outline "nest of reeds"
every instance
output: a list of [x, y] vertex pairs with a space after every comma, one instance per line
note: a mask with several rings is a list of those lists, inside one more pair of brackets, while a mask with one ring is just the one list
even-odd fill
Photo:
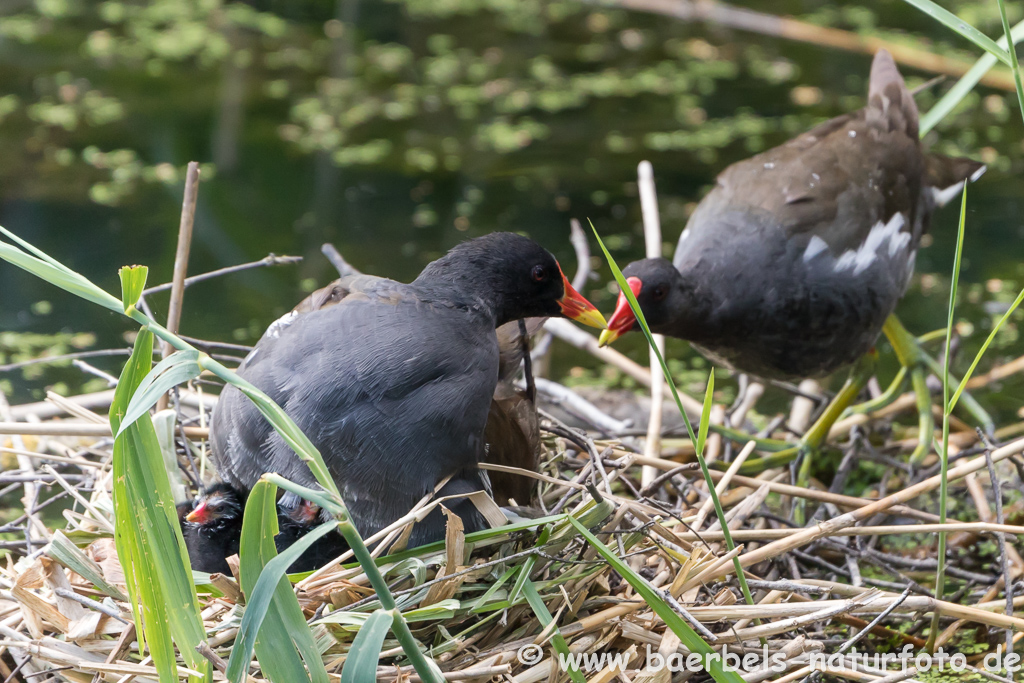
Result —
[[[649, 403], [614, 401], [617, 417], [601, 409], [602, 392], [541, 391], [542, 455], [537, 481], [536, 519], [522, 518], [506, 527], [467, 536], [453, 523], [445, 543], [391, 553], [378, 564], [417, 642], [438, 663], [447, 681], [569, 681], [564, 665], [574, 661], [587, 681], [668, 681], [702, 650], [680, 640], [680, 619], [715, 652], [733, 655], [743, 681], [803, 679], [827, 658], [829, 675], [852, 680], [914, 679], [930, 667], [986, 668], [985, 656], [1013, 642], [1024, 623], [1006, 605], [1021, 602], [1013, 588], [1024, 567], [1013, 542], [1024, 529], [1006, 522], [1020, 513], [1019, 502], [1003, 505], [1001, 486], [1019, 487], [1021, 440], [999, 443], [1021, 428], [1015, 424], [996, 431], [993, 442], [957, 422], [951, 433], [950, 498], [961, 501], [957, 520], [945, 523], [949, 540], [944, 601], [934, 597], [938, 477], [935, 455], [911, 469], [903, 457], [915, 444], [895, 420], [915, 406], [910, 394], [877, 413], [848, 417], [834, 426], [829, 445], [839, 463], [830, 482], [795, 488], [788, 466], [749, 476], [736, 473], [753, 448], [713, 432], [706, 443], [705, 459], [729, 464], [712, 472], [735, 549], [729, 550], [688, 439], [666, 435], [657, 451], [635, 434], [616, 435], [608, 427], [648, 418]], [[4, 490], [24, 489], [25, 514], [6, 525], [8, 557], [0, 600], [0, 672], [6, 680], [156, 680], [161, 677], [145, 651], [140, 651], [125, 579], [111, 539], [111, 442], [104, 393], [3, 408]], [[340, 673], [361, 627], [380, 605], [363, 569], [344, 562], [295, 579], [293, 589], [328, 673]], [[206, 644], [202, 654], [222, 671], [235, 643], [245, 602], [237, 576], [214, 575], [197, 580]], [[741, 429], [772, 423], [778, 439], [807, 428], [813, 404], [800, 396], [778, 417], [756, 413], [760, 386], [751, 384], [731, 411], [715, 409], [715, 420]], [[200, 456], [212, 397], [182, 388], [177, 397], [179, 453], [187, 438]], [[418, 680], [397, 641], [389, 634], [382, 643], [377, 680]], [[47, 504], [73, 498], [64, 529], [47, 528], [40, 519]], [[973, 380], [975, 393], [1024, 365], [1019, 359]], [[902, 660], [864, 662], [864, 655], [905, 653]], [[858, 497], [846, 493], [854, 471], [862, 482]], [[914, 659], [927, 643], [946, 655]], [[791, 521], [799, 504], [809, 520], [800, 528]], [[695, 680], [708, 679], [703, 660], [689, 674]], [[253, 660], [249, 680], [265, 677]], [[746, 587], [737, 580], [736, 559], [743, 570]]]

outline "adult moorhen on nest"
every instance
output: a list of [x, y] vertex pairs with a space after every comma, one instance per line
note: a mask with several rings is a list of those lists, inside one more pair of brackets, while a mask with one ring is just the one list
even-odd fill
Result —
[[[475, 466], [482, 459], [488, 407], [498, 378], [499, 351], [495, 328], [524, 317], [561, 315], [602, 328], [604, 322], [597, 310], [570, 286], [553, 256], [530, 239], [508, 233], [496, 233], [463, 243], [427, 267], [413, 283], [405, 284], [366, 275], [342, 279], [348, 293], [336, 305], [286, 317], [271, 326], [237, 371], [281, 406], [320, 450], [358, 529], [364, 535], [371, 535], [404, 514], [448, 476], [439, 497], [487, 490], [487, 476]], [[276, 472], [303, 485], [316, 485], [311, 473], [240, 391], [229, 385], [221, 395], [210, 426], [214, 461], [222, 478], [242, 489], [250, 489], [264, 472]], [[438, 509], [413, 527], [410, 546], [444, 538], [445, 521]], [[485, 521], [468, 498], [448, 500], [445, 504], [463, 519], [467, 532], [484, 528]]]
[[[920, 145], [917, 108], [889, 53], [881, 49], [872, 62], [867, 107], [830, 120], [776, 148], [729, 166], [718, 176], [715, 188], [700, 202], [679, 239], [674, 261], [647, 258], [630, 264], [622, 271], [653, 332], [689, 340], [703, 355], [735, 369], [768, 378], [798, 378], [825, 376], [869, 352], [883, 326], [904, 362], [916, 358], [909, 335], [894, 318], [886, 322], [911, 280], [916, 253], [934, 207], [953, 197], [964, 180], [977, 178], [985, 168], [977, 162], [925, 153]], [[634, 327], [636, 321], [623, 294], [600, 341], [606, 345]], [[818, 445], [842, 407], [837, 405], [805, 436], [805, 444]], [[857, 393], [843, 390], [850, 401]]]
[[[484, 437], [485, 451], [482, 462], [536, 471], [540, 449], [540, 432], [535, 397], [516, 387], [515, 380], [528, 349], [524, 335], [531, 336], [541, 327], [544, 318], [533, 318], [525, 321], [513, 321], [500, 326], [496, 331], [499, 348], [499, 366], [498, 381], [492, 396]], [[324, 249], [342, 277], [313, 292], [293, 309], [294, 314], [303, 314], [337, 304], [350, 294], [350, 276], [363, 274], [345, 261], [332, 245], [325, 245]], [[492, 497], [498, 505], [529, 505], [533, 495], [535, 480], [520, 475], [492, 470], [488, 472]]]

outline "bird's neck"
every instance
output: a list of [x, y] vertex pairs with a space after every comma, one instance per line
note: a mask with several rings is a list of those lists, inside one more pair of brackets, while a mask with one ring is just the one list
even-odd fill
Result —
[[718, 332], [711, 314], [718, 303], [717, 298], [719, 294], [713, 284], [699, 276], [693, 268], [681, 271], [681, 282], [675, 294], [678, 303], [672, 306], [672, 311], [662, 320], [648, 321], [652, 332], [666, 335], [698, 343], [715, 337]]
[[409, 285], [416, 289], [421, 300], [462, 308], [479, 315], [486, 317], [497, 327], [514, 319], [508, 312], [512, 303], [502, 290], [496, 278], [490, 277], [488, 272], [433, 268], [431, 264]]

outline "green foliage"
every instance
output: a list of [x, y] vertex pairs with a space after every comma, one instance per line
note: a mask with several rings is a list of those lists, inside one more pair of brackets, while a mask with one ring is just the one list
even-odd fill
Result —
[[129, 313], [135, 306], [141, 296], [144, 289], [148, 274], [148, 268], [144, 266], [135, 266], [131, 267], [124, 267], [119, 270], [119, 274], [122, 290], [122, 301], [125, 313]]
[[135, 349], [120, 378], [110, 412], [111, 430], [121, 434], [114, 440], [112, 473], [116, 547], [130, 594], [136, 624], [140, 625], [139, 645], [147, 644], [162, 683], [177, 682], [174, 644], [190, 668], [204, 673], [205, 680], [212, 680], [210, 664], [195, 649], [206, 637], [190, 567], [157, 437], [148, 413], [121, 429], [122, 421], [130, 397], [148, 371], [153, 348], [153, 335], [145, 328], [136, 338]]
[[280, 555], [276, 551], [274, 539], [278, 532], [276, 495], [277, 487], [265, 481], [259, 481], [252, 490], [246, 503], [240, 546], [241, 587], [246, 596], [246, 608], [226, 673], [230, 682], [239, 683], [244, 679], [254, 649], [262, 670], [271, 681], [327, 683], [328, 677], [311, 632], [285, 573], [288, 567], [316, 540], [336, 528], [336, 523], [322, 525], [298, 541]]
[[386, 610], [381, 609], [372, 613], [360, 629], [354, 641], [349, 655], [346, 659], [342, 672], [341, 683], [358, 683], [376, 679], [379, 656], [386, 636], [393, 622], [393, 614]]

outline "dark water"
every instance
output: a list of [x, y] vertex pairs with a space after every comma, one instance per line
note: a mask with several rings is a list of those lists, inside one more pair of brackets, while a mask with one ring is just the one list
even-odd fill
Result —
[[[673, 245], [692, 207], [723, 167], [864, 102], [869, 56], [572, 2], [447, 0], [343, 1], [218, 6], [184, 2], [52, 4], [49, 17], [29, 8], [0, 20], [0, 126], [0, 223], [115, 293], [119, 265], [149, 264], [151, 284], [171, 277], [185, 162], [195, 159], [205, 163], [189, 272], [196, 273], [260, 258], [269, 253], [305, 255], [303, 265], [257, 270], [197, 285], [185, 295], [184, 334], [252, 344], [269, 322], [335, 275], [318, 248], [329, 240], [359, 269], [400, 279], [412, 279], [422, 266], [462, 239], [497, 229], [522, 231], [539, 240], [573, 271], [573, 254], [567, 239], [569, 219], [592, 220], [623, 265], [644, 251], [635, 178], [639, 160], [654, 163], [666, 245]], [[981, 87], [927, 137], [935, 149], [986, 159], [991, 170], [970, 192], [962, 285], [965, 350], [972, 353], [1024, 278], [1021, 261], [1024, 217], [1020, 112], [1012, 93]], [[0, 330], [10, 332], [95, 331], [100, 348], [121, 344], [126, 322], [5, 265], [0, 265]], [[889, 37], [973, 61], [965, 43], [900, 1], [832, 9], [824, 2], [750, 2], [757, 10], [797, 14], [831, 26]], [[934, 242], [918, 258], [919, 278], [898, 311], [909, 328], [918, 333], [944, 326], [957, 211], [949, 207], [933, 221]], [[27, 378], [7, 373], [18, 401], [59, 380], [74, 386], [80, 376], [66, 368]], [[995, 4], [959, 3], [966, 17], [991, 35], [999, 35]], [[992, 360], [1024, 353], [1014, 319], [997, 341]], [[606, 267], [583, 293], [606, 311], [614, 302]], [[555, 369], [560, 374], [591, 361], [562, 348]], [[1007, 412], [1021, 403], [1012, 385], [1000, 399]], [[918, 97], [924, 112], [948, 83]], [[912, 87], [931, 75], [905, 70]], [[621, 346], [645, 359], [639, 339]], [[156, 295], [151, 303], [162, 317], [167, 300]], [[95, 364], [115, 373], [119, 361], [97, 360]], [[691, 358], [685, 345], [677, 344], [673, 356]]]

